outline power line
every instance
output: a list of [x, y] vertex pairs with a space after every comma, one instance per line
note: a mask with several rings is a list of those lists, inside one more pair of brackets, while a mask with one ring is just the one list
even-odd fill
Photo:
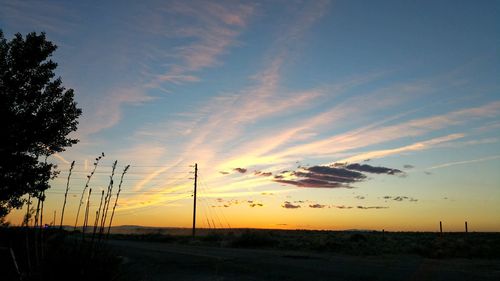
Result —
[[[146, 175], [154, 173], [155, 172], [130, 172], [131, 175], [135, 174], [139, 175], [146, 174]], [[175, 171], [161, 172], [164, 173], [188, 173], [191, 171], [185, 170], [183, 171]], [[108, 171], [96, 171], [95, 174], [110, 174], [110, 172]], [[91, 172], [89, 171], [72, 171], [72, 173], [79, 173], [88, 174]], [[67, 174], [70, 172], [65, 171], [61, 171], [60, 174]]]
[[[204, 198], [201, 199], [201, 200], [203, 203], [204, 204], [207, 216], [207, 222], [209, 218], [211, 222], [212, 220], [212, 225], [214, 229], [217, 227], [217, 226], [214, 220], [214, 215], [213, 211], [208, 202], [209, 201]], [[209, 224], [210, 226], [210, 223]]]
[[[170, 168], [178, 167], [180, 166], [189, 167], [189, 165], [184, 165], [178, 164], [176, 165], [171, 165], [173, 166], [167, 165], [131, 165], [131, 168], [138, 168], [149, 167], [162, 168], [166, 168], [170, 166]], [[87, 164], [87, 165], [79, 163], [75, 163], [74, 167], [75, 166], [83, 167], [87, 166], [90, 167], [94, 165], [91, 163]], [[112, 167], [112, 164], [100, 164], [97, 166], [102, 167]], [[123, 168], [128, 165], [118, 165], [115, 167], [119, 168]]]
[[195, 163], [194, 168], [194, 188], [193, 213], [193, 217], [192, 234], [193, 238], [195, 237], [196, 223], [196, 208], [197, 190], [197, 184], [198, 172], [198, 168], [197, 163]]
[[[216, 210], [212, 210], [212, 208], [210, 208], [208, 209], [212, 212], [212, 216], [213, 218], [214, 216], [216, 220], [219, 224], [220, 228], [224, 228], [224, 227], [218, 215]], [[200, 180], [200, 187], [206, 194], [207, 189], [205, 183], [204, 185], [204, 181]], [[216, 228], [216, 224], [212, 217], [212, 220], [213, 223], [215, 229]], [[209, 200], [205, 199], [203, 200], [207, 200], [207, 201]]]
[[[123, 211], [119, 213], [118, 212], [119, 216], [134, 214], [146, 211], [160, 207], [164, 207], [161, 205], [152, 205], [144, 207], [143, 207], [131, 210], [131, 211], [127, 213], [127, 211]], [[190, 197], [184, 197], [182, 198], [174, 199], [169, 201], [163, 202], [166, 203], [173, 203], [182, 200], [188, 199]]]
[[[216, 225], [214, 221], [213, 220], [213, 214], [210, 214], [212, 211], [210, 207], [205, 198], [201, 197], [201, 201], [204, 207], [204, 209], [206, 213], [208, 223], [210, 226], [209, 220], [208, 222], [208, 218], [209, 216], [213, 223], [213, 227], [216, 228]], [[200, 188], [203, 193], [206, 193], [203, 191], [205, 191], [201, 184], [200, 187]]]
[[[209, 206], [207, 209], [207, 213], [211, 218], [213, 225], [214, 228], [218, 227], [217, 226], [213, 218], [215, 213], [215, 215], [217, 220], [219, 220], [219, 225], [220, 223], [220, 221], [216, 213], [213, 212]], [[206, 193], [206, 189], [200, 184], [200, 189], [204, 192], [202, 193]], [[206, 205], [208, 205], [206, 199], [202, 197], [201, 200]], [[200, 182], [201, 183], [201, 179]]]
[[[188, 173], [186, 176], [182, 178], [178, 178], [172, 182], [167, 183], [170, 185], [174, 185], [178, 184], [181, 180], [188, 180], [190, 176]], [[165, 181], [157, 180], [154, 185], [149, 187], [150, 188], [155, 188], [161, 185], [160, 181], [163, 182]], [[189, 187], [187, 187], [187, 186], [181, 189], [181, 190]]]
[[[218, 211], [220, 211], [219, 212], [223, 218], [229, 229], [231, 229], [231, 227], [228, 220], [227, 219], [223, 211], [224, 210], [218, 209], [220, 210], [215, 210], [214, 212], [216, 213]], [[203, 178], [200, 178], [201, 187], [202, 186], [206, 187], [205, 188], [205, 190], [208, 189], [208, 188], [205, 181], [204, 182]], [[222, 228], [224, 228], [224, 225], [223, 227], [221, 223]]]
[[[122, 191], [121, 194], [191, 194], [187, 192], [173, 192], [155, 191]], [[65, 192], [61, 191], [62, 192], [56, 191], [46, 191], [46, 193], [51, 194], [65, 194]], [[80, 192], [69, 192], [66, 194], [73, 195], [78, 195], [82, 193]]]
[[[164, 182], [167, 180], [186, 179], [185, 177], [170, 177], [166, 178], [150, 180], [147, 182], [156, 182], [160, 181]], [[130, 179], [125, 180], [127, 181], [143, 181], [146, 179], [142, 178], [134, 178]], [[71, 179], [80, 180], [85, 180], [88, 178], [84, 177], [71, 177]], [[109, 181], [109, 178], [107, 177], [105, 178], [101, 178]], [[94, 179], [96, 180], [100, 179], [98, 178]], [[65, 180], [67, 179], [63, 179], [61, 180]]]

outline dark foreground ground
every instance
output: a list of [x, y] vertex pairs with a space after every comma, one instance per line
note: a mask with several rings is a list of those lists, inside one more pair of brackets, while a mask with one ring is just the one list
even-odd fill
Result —
[[[62, 280], [117, 280], [308, 280], [469, 280], [473, 281], [500, 280], [500, 233], [448, 233], [352, 231], [323, 231], [251, 229], [199, 230], [195, 239], [177, 229], [142, 229], [131, 232], [115, 231], [109, 236], [92, 235], [91, 230], [84, 233], [55, 229], [14, 228], [0, 228], [0, 281], [21, 279], [25, 281]], [[13, 266], [13, 253], [18, 267]]]
[[463, 280], [479, 281], [483, 280], [500, 281], [500, 259], [465, 259], [461, 258], [441, 259], [434, 259], [413, 255], [352, 256], [330, 253], [321, 253], [305, 251], [291, 251], [268, 249], [248, 249], [211, 247], [195, 245], [185, 245], [155, 242], [112, 240], [108, 243], [121, 256], [123, 264], [122, 275], [126, 280], [340, 280], [454, 280], [458, 281]]

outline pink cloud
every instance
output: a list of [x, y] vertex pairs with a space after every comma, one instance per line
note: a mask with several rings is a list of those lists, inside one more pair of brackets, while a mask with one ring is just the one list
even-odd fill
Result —
[[191, 25], [179, 27], [173, 24], [175, 31], [165, 30], [162, 26], [165, 22], [160, 20], [155, 24], [161, 26], [152, 28], [158, 33], [170, 36], [190, 38], [190, 43], [176, 47], [169, 53], [168, 57], [177, 61], [169, 67], [169, 69], [163, 73], [157, 74], [153, 80], [146, 84], [149, 87], [157, 87], [163, 82], [167, 81], [173, 83], [196, 82], [200, 79], [194, 74], [205, 68], [212, 67], [220, 63], [219, 59], [228, 49], [236, 44], [237, 38], [247, 24], [249, 20], [254, 12], [254, 5], [248, 4], [236, 4], [232, 3], [222, 4], [203, 1], [197, 2], [191, 2], [177, 1], [165, 8], [165, 12], [189, 20]]
[[153, 97], [147, 95], [141, 88], [135, 87], [129, 88], [120, 88], [112, 90], [103, 96], [102, 100], [95, 100], [91, 108], [95, 111], [83, 115], [80, 122], [81, 122], [78, 132], [78, 134], [84, 137], [89, 134], [95, 133], [101, 130], [112, 127], [120, 121], [122, 117], [122, 107], [124, 104], [139, 105], [154, 99]]
[[363, 153], [357, 155], [342, 159], [336, 162], [345, 163], [352, 163], [362, 161], [368, 159], [373, 159], [386, 157], [391, 155], [400, 154], [406, 152], [417, 151], [422, 150], [429, 149], [439, 144], [462, 138], [466, 135], [463, 134], [453, 134], [442, 137], [435, 138], [425, 141], [413, 143], [413, 144], [391, 149], [381, 150], [372, 151]]
[[[464, 123], [474, 119], [491, 117], [500, 114], [500, 102], [494, 102], [481, 106], [455, 111], [431, 117], [415, 119], [388, 126], [383, 126], [384, 123], [393, 119], [378, 121], [367, 126], [336, 135], [316, 141], [297, 145], [281, 151], [274, 156], [281, 157], [296, 155], [327, 155], [346, 151], [371, 145], [409, 137], [414, 137], [423, 135], [429, 132]], [[459, 136], [459, 134], [450, 136]]]

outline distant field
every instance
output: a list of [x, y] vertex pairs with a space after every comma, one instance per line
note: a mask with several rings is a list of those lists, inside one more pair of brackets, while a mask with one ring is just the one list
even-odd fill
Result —
[[182, 228], [151, 228], [128, 226], [112, 228], [113, 239], [126, 239], [186, 244], [186, 243], [210, 246], [237, 248], [253, 248], [310, 251], [319, 252], [328, 252], [352, 255], [392, 255], [407, 254], [433, 258], [500, 258], [500, 233], [450, 233], [416, 232], [386, 232], [364, 231], [321, 231], [299, 230], [238, 229], [223, 229], [219, 230], [197, 229], [197, 238], [193, 241], [190, 237], [191, 230]]

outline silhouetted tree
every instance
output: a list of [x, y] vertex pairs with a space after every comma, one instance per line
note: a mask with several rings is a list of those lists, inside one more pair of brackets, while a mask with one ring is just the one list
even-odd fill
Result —
[[25, 38], [20, 34], [16, 34], [11, 41], [7, 41], [0, 29], [0, 119], [2, 123], [0, 145], [0, 218], [5, 216], [13, 208], [20, 208], [23, 204], [23, 195], [29, 194], [33, 197], [40, 197], [43, 191], [49, 188], [49, 179], [57, 175], [54, 165], [46, 162], [48, 156], [65, 150], [65, 148], [77, 143], [78, 140], [69, 138], [68, 134], [77, 129], [77, 118], [81, 115], [81, 111], [75, 103], [73, 89], [64, 89], [60, 77], [55, 78], [56, 63], [49, 59], [57, 46], [46, 40], [45, 34], [29, 33]]

